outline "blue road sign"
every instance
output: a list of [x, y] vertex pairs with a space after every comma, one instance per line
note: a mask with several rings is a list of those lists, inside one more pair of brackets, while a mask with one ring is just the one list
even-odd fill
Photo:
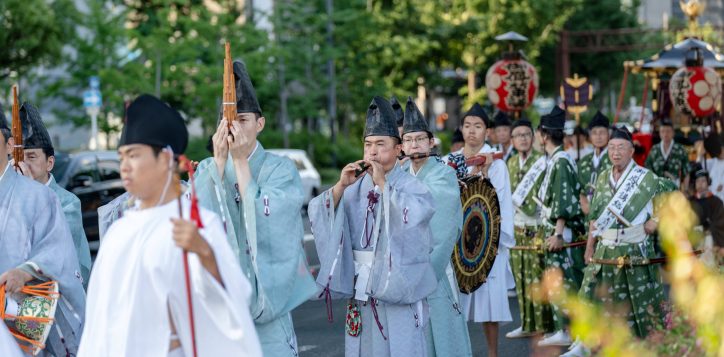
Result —
[[97, 107], [101, 107], [102, 103], [102, 97], [101, 92], [96, 89], [90, 89], [92, 90], [87, 90], [83, 92], [83, 104], [85, 108]]

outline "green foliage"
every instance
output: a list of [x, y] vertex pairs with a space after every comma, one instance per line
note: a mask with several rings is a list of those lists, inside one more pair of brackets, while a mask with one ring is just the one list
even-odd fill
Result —
[[63, 48], [68, 38], [74, 36], [76, 23], [80, 18], [72, 0], [1, 0], [0, 5], [0, 49], [0, 83], [6, 86], [5, 80], [12, 74], [17, 77], [25, 75], [28, 70], [36, 66], [53, 66], [61, 63], [63, 58]]

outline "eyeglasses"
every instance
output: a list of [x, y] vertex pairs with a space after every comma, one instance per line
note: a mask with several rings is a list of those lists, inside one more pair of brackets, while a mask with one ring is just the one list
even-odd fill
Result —
[[517, 134], [510, 136], [514, 139], [523, 138], [532, 138], [533, 134], [531, 133], [525, 133], [521, 134]]
[[413, 143], [413, 142], [418, 145], [420, 145], [428, 141], [429, 139], [426, 135], [425, 137], [409, 138], [403, 139], [403, 143], [409, 145]]

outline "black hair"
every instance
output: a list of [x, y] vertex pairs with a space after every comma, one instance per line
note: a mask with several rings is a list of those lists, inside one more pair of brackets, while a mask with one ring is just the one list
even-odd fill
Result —
[[551, 141], [554, 145], [558, 146], [563, 144], [563, 140], [565, 135], [563, 130], [559, 129], [550, 129], [542, 127], [539, 127], [541, 134], [546, 135]]
[[50, 146], [48, 147], [41, 148], [44, 153], [46, 157], [46, 159], [50, 157], [55, 156], [54, 148]]

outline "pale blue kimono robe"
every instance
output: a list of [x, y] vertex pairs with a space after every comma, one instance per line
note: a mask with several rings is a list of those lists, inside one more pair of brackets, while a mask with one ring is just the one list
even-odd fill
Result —
[[[367, 174], [345, 190], [339, 206], [335, 207], [331, 189], [311, 200], [308, 209], [321, 268], [316, 282], [331, 299], [344, 299], [356, 296], [354, 301], [359, 308], [361, 324], [360, 334], [356, 336], [345, 335], [345, 355], [368, 357], [403, 356], [426, 356], [427, 345], [425, 333], [429, 313], [426, 298], [437, 289], [437, 278], [430, 259], [432, 236], [430, 224], [435, 208], [432, 196], [424, 185], [396, 165], [386, 176], [386, 183], [383, 190], [374, 187], [371, 177]], [[356, 262], [353, 256], [361, 251], [373, 256], [364, 272], [369, 272], [368, 283], [355, 289]], [[371, 214], [367, 214], [369, 198], [379, 194]], [[376, 303], [376, 312], [371, 308], [373, 299]], [[362, 279], [358, 277], [358, 286]]]
[[465, 317], [462, 313], [458, 300], [458, 285], [450, 263], [452, 252], [461, 231], [463, 220], [460, 196], [460, 191], [455, 171], [435, 157], [430, 157], [417, 173], [412, 172], [410, 160], [404, 163], [402, 168], [424, 183], [432, 195], [435, 205], [435, 212], [430, 222], [432, 233], [432, 245], [431, 262], [438, 281], [438, 288], [427, 298], [430, 310], [430, 323], [426, 331], [427, 347], [429, 356], [472, 356], [469, 334]]
[[47, 185], [56, 195], [60, 203], [72, 236], [80, 267], [80, 271], [84, 288], [87, 288], [92, 263], [88, 241], [84, 233], [80, 200], [72, 193], [64, 189], [58, 185], [52, 174]]
[[[0, 168], [0, 228], [0, 274], [17, 267], [32, 275], [35, 280], [45, 281], [53, 280], [58, 282], [61, 296], [57, 306], [55, 317], [55, 323], [46, 342], [46, 351], [59, 356], [65, 356], [67, 351], [73, 355], [77, 353], [84, 321], [85, 307], [85, 294], [82, 284], [78, 260], [72, 237], [56, 195], [47, 187], [16, 173], [13, 168]], [[57, 328], [62, 332], [63, 342]]]
[[213, 158], [207, 158], [198, 165], [195, 182], [200, 205], [215, 212], [222, 218], [230, 245], [238, 257], [242, 270], [251, 283], [253, 290], [250, 306], [265, 357], [297, 355], [296, 339], [290, 312], [313, 296], [317, 289], [308, 268], [302, 244], [304, 232], [301, 211], [304, 197], [299, 173], [291, 160], [266, 152], [259, 142], [249, 159], [250, 170], [252, 175], [244, 195], [240, 196], [236, 187], [236, 176], [231, 157], [227, 161], [223, 180], [219, 177], [217, 168]]

